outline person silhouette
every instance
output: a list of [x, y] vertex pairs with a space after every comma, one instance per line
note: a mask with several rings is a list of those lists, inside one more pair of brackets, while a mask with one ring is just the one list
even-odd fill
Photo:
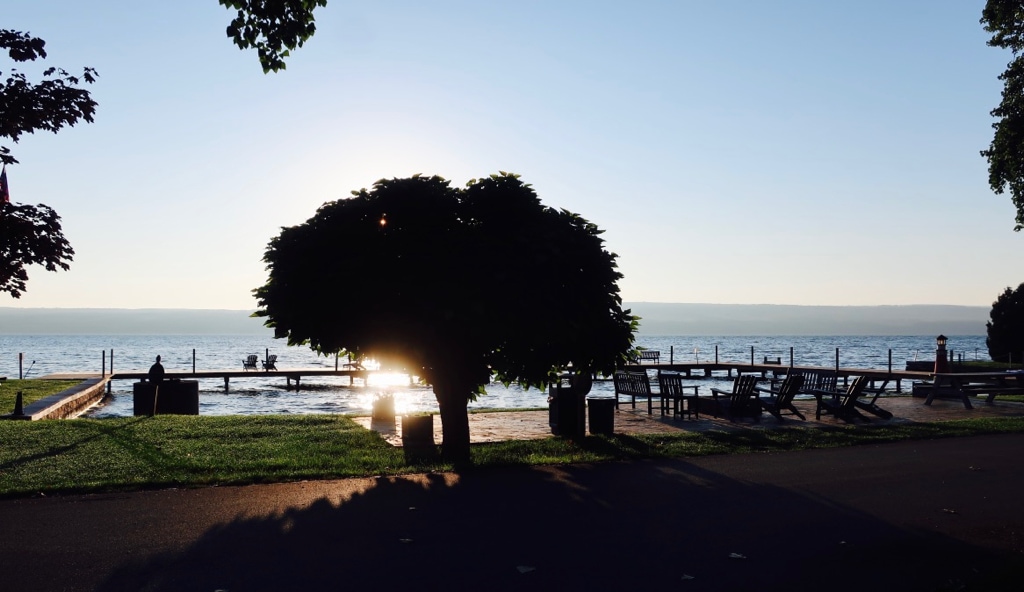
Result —
[[161, 356], [157, 354], [156, 360], [149, 370], [148, 375], [148, 380], [153, 383], [160, 383], [164, 378], [165, 372], [161, 362]]

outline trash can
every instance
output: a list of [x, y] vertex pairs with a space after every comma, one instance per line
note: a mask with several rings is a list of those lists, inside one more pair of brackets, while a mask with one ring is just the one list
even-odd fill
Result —
[[615, 397], [607, 395], [592, 395], [587, 397], [587, 405], [589, 409], [589, 430], [592, 435], [609, 435], [613, 434], [614, 428]]
[[585, 406], [583, 398], [568, 384], [568, 380], [561, 380], [556, 384], [552, 384], [549, 388], [549, 424], [552, 429], [552, 433], [569, 438], [582, 438], [585, 434]]

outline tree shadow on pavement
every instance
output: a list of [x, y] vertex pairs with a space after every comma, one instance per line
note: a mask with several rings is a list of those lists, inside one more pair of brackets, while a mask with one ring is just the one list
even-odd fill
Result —
[[[436, 590], [815, 590], [835, 591], [877, 589], [913, 591], [996, 589], [1009, 554], [970, 544], [924, 529], [902, 526], [799, 489], [758, 484], [730, 477], [684, 460], [471, 471], [455, 476], [436, 475], [371, 480], [366, 488], [344, 499], [328, 496], [280, 511], [263, 509], [256, 499], [246, 515], [211, 527], [181, 549], [125, 560], [95, 589], [101, 591], [142, 590]], [[245, 496], [255, 488], [238, 488], [236, 496]]]

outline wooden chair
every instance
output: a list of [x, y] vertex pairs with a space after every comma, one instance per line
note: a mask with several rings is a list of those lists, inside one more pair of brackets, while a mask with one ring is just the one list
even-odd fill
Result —
[[837, 393], [825, 391], [815, 391], [817, 402], [816, 418], [820, 420], [822, 411], [848, 423], [858, 419], [869, 421], [857, 408], [857, 400], [863, 393], [869, 382], [869, 378], [865, 376], [858, 376], [849, 386], [845, 393]]
[[635, 372], [625, 371], [616, 371], [613, 376], [614, 387], [615, 391], [615, 407], [619, 407], [619, 395], [630, 396], [632, 408], [635, 408], [635, 401], [637, 397], [643, 397], [647, 398], [648, 404], [648, 412], [652, 415], [652, 395], [649, 378], [646, 371]]
[[711, 391], [715, 401], [717, 409], [723, 413], [730, 421], [735, 421], [739, 417], [750, 417], [759, 423], [762, 411], [760, 401], [756, 395], [757, 375], [739, 375], [735, 380], [732, 392], [728, 392], [718, 389], [712, 388]]
[[817, 391], [837, 392], [837, 374], [833, 372], [811, 371], [798, 371], [794, 370], [792, 374], [802, 375], [804, 379], [800, 394], [813, 394]]
[[245, 371], [258, 369], [258, 355], [255, 354], [247, 356], [243, 361], [243, 368]]
[[[685, 414], [699, 420], [699, 413], [696, 399], [698, 395], [699, 385], [682, 385], [683, 375], [677, 372], [658, 371], [659, 391], [662, 415], [666, 414], [670, 402], [673, 418], [680, 417]], [[687, 389], [693, 389], [692, 395], [686, 394]]]
[[[866, 387], [863, 391], [866, 400], [858, 399], [855, 404], [857, 408], [870, 412], [884, 419], [891, 419], [893, 414], [877, 405], [877, 399], [886, 392], [886, 386], [890, 380], [884, 380], [880, 387]], [[870, 394], [870, 399], [867, 398]]]
[[262, 363], [264, 371], [277, 370], [276, 366], [277, 354], [273, 354], [268, 356], [267, 360]]
[[788, 374], [777, 391], [769, 388], [754, 387], [760, 393], [769, 393], [768, 397], [759, 397], [760, 403], [763, 410], [768, 412], [781, 422], [783, 420], [782, 411], [789, 411], [789, 414], [798, 416], [802, 420], [806, 420], [805, 416], [796, 408], [793, 402], [796, 395], [801, 392], [804, 381], [804, 376], [799, 374]]

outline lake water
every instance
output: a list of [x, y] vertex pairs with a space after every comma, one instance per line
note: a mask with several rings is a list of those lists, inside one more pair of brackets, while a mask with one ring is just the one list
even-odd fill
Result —
[[[19, 377], [19, 354], [23, 354], [22, 371], [28, 379], [58, 372], [101, 372], [105, 359], [109, 371], [112, 350], [114, 370], [145, 372], [159, 354], [167, 371], [192, 371], [215, 370], [241, 370], [241, 362], [247, 355], [256, 354], [263, 360], [267, 352], [278, 355], [278, 369], [334, 369], [335, 359], [318, 357], [307, 348], [287, 347], [283, 340], [247, 335], [162, 335], [152, 336], [82, 335], [62, 336], [0, 335], [0, 376]], [[891, 355], [893, 369], [903, 369], [907, 360], [934, 360], [935, 336], [791, 336], [769, 337], [638, 336], [637, 345], [661, 351], [661, 361], [714, 361], [716, 352], [720, 361], [750, 361], [752, 348], [755, 361], [778, 358], [787, 365], [791, 355], [795, 365], [834, 366], [838, 347], [840, 366], [886, 369]], [[245, 378], [232, 378], [226, 393], [222, 379], [200, 379], [200, 414], [207, 415], [301, 413], [367, 413], [378, 393], [394, 394], [398, 411], [437, 411], [437, 403], [429, 387], [410, 384], [407, 376], [379, 374], [365, 384], [340, 377], [303, 377], [301, 390], [287, 390], [285, 378], [272, 378], [255, 371]], [[546, 407], [547, 392], [492, 384], [485, 394], [470, 404], [470, 409]], [[112, 398], [89, 413], [94, 417], [125, 416], [132, 414], [132, 380], [114, 381]], [[951, 336], [947, 347], [966, 360], [988, 360], [984, 336]], [[707, 379], [694, 377], [693, 381], [705, 388], [728, 388], [732, 382], [722, 375]], [[612, 383], [598, 381], [592, 392], [612, 394]]]

